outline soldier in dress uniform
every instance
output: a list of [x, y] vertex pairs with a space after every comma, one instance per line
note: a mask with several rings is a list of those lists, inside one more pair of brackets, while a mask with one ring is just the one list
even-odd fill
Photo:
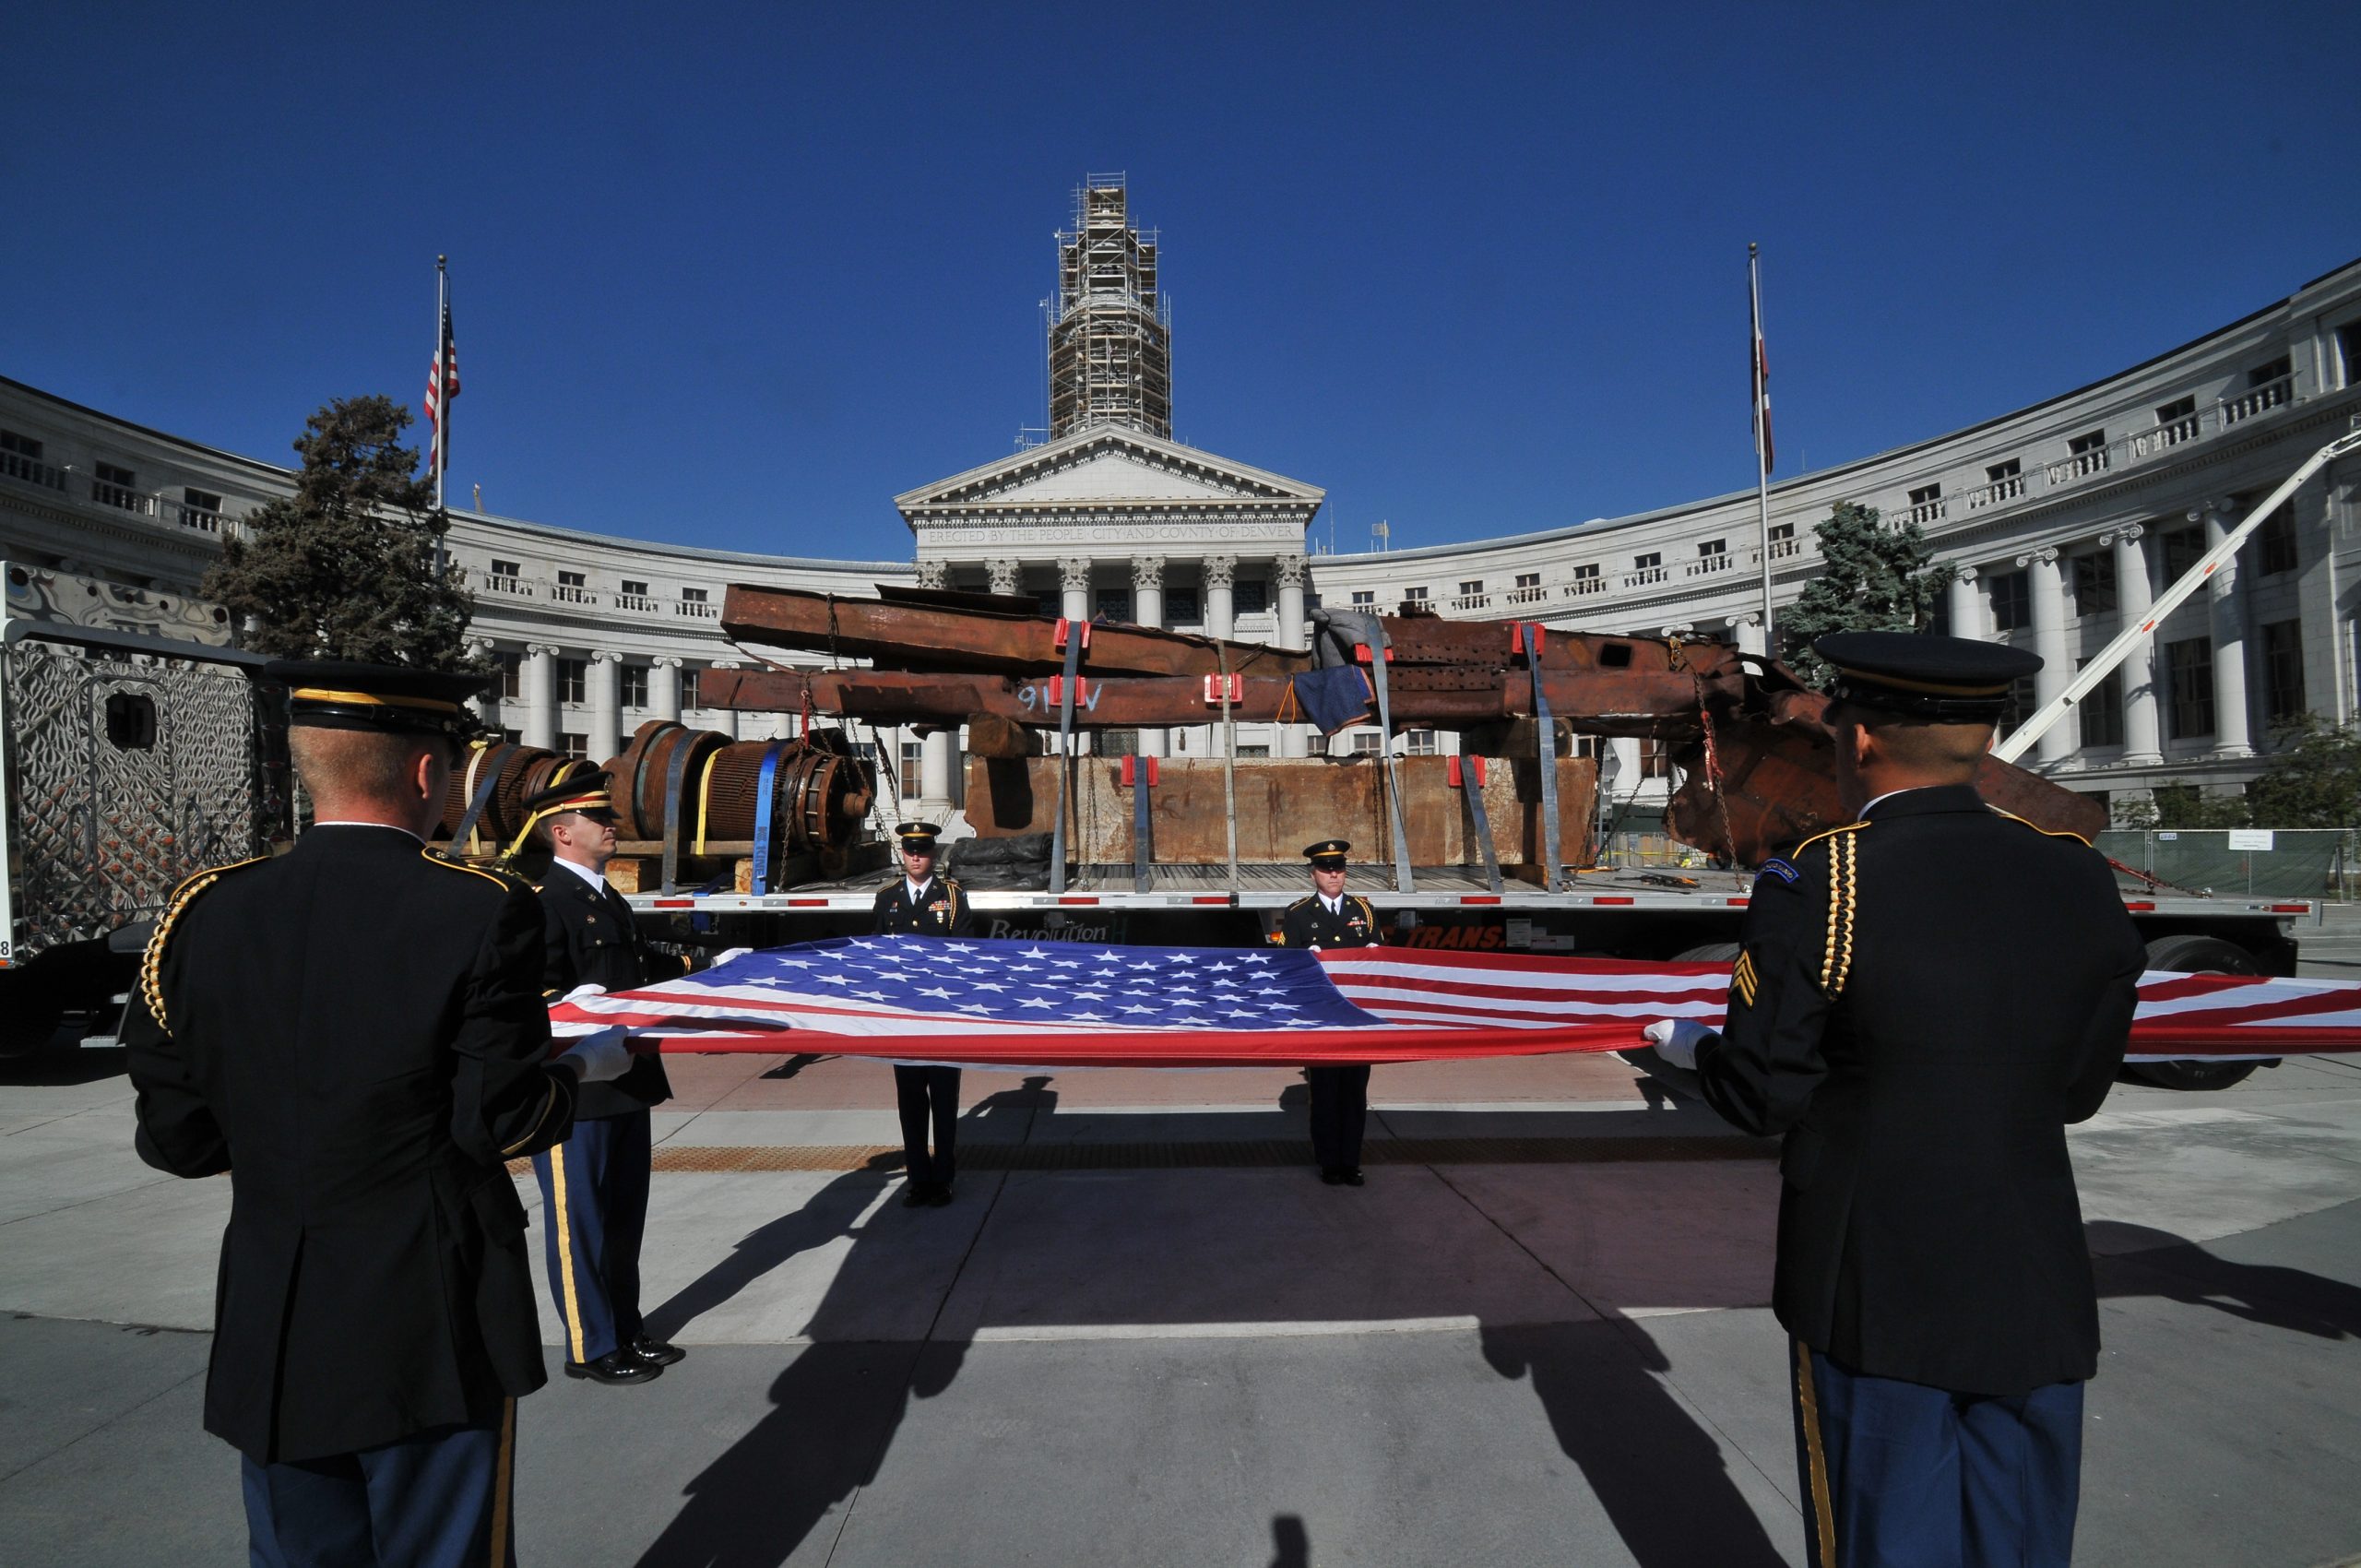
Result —
[[[1345, 892], [1349, 842], [1335, 837], [1305, 847], [1314, 891], [1284, 911], [1275, 941], [1285, 947], [1314, 949], [1381, 945], [1376, 914], [1367, 899]], [[1314, 1155], [1323, 1183], [1359, 1186], [1365, 1182], [1359, 1165], [1370, 1069], [1369, 1064], [1311, 1066], [1305, 1069], [1310, 1089], [1310, 1128]]]
[[229, 1171], [233, 1211], [223, 1241], [204, 1426], [240, 1450], [253, 1562], [276, 1565], [514, 1563], [511, 1497], [516, 1399], [546, 1381], [524, 1239], [526, 1217], [503, 1163], [564, 1137], [582, 1086], [613, 1077], [630, 1063], [616, 1030], [578, 1044], [554, 1061], [541, 989], [542, 913], [528, 885], [508, 875], [453, 864], [427, 850], [479, 678], [340, 662], [279, 661], [264, 673], [290, 689], [291, 750], [317, 816], [290, 852], [202, 873], [180, 886], [150, 940], [125, 1028], [141, 1157], [154, 1167], [191, 1179]]
[[[897, 1062], [894, 1065], [897, 1104], [905, 1142], [905, 1206], [948, 1205], [955, 1174], [955, 1130], [961, 1074], [956, 1066]], [[895, 829], [905, 875], [879, 892], [874, 904], [872, 932], [876, 934], [908, 933], [958, 937], [973, 933], [973, 909], [958, 883], [934, 874], [938, 830], [932, 824], [913, 821], [898, 824]], [[933, 1149], [928, 1150], [931, 1122]]]
[[1814, 643], [1832, 666], [1837, 773], [1857, 820], [1810, 837], [1758, 874], [1720, 1033], [1686, 1019], [1652, 1024], [1646, 1032], [1674, 1066], [1694, 1066], [1707, 1102], [1750, 1134], [1785, 1134], [1774, 1310], [1793, 1338], [1790, 1363], [1809, 1562], [1821, 1568], [1878, 1564], [2047, 1565], [2069, 1562], [2078, 1496], [2082, 1395], [2099, 1349], [2095, 1293], [2063, 1129], [2100, 1108], [2125, 1051], [2144, 952], [2106, 861], [2081, 838], [2047, 832], [1984, 804], [1972, 783], [2014, 681], [2040, 667], [2035, 656], [1991, 643], [1892, 633], [1845, 633]]
[[[636, 1056], [629, 1072], [611, 1083], [587, 1087], [577, 1100], [573, 1129], [564, 1142], [533, 1157], [544, 1201], [546, 1261], [550, 1289], [566, 1332], [565, 1374], [614, 1385], [649, 1382], [685, 1352], [645, 1335], [639, 1306], [639, 1260], [649, 1196], [652, 1147], [650, 1108], [671, 1097], [661, 1057], [652, 1052]], [[679, 975], [687, 968], [681, 959], [654, 951], [641, 936], [628, 905], [603, 875], [617, 843], [610, 778], [597, 770], [571, 778], [526, 800], [529, 830], [547, 845], [552, 861], [538, 889], [545, 920], [544, 995], [553, 1001], [586, 984], [613, 992]]]

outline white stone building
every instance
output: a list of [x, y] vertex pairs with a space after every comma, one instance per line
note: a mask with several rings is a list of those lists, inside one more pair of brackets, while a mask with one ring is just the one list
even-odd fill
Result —
[[[582, 532], [462, 509], [453, 514], [449, 546], [475, 590], [475, 631], [505, 666], [497, 721], [527, 741], [603, 756], [646, 718], [676, 718], [751, 736], [787, 732], [793, 720], [701, 710], [696, 677], [748, 657], [721, 639], [716, 620], [725, 586], [741, 581], [866, 597], [882, 582], [1035, 594], [1046, 608], [1301, 647], [1310, 608], [1424, 600], [1446, 617], [1538, 619], [1558, 627], [1650, 636], [1679, 631], [1760, 646], [1758, 522], [1751, 492], [1678, 504], [1633, 516], [1388, 553], [1319, 555], [1305, 547], [1324, 491], [1115, 420], [1079, 417], [1052, 439], [894, 498], [914, 536], [909, 561], [857, 562], [720, 552]], [[1770, 494], [1775, 600], [1790, 600], [1819, 567], [1813, 528], [1841, 500], [1915, 519], [1964, 576], [1947, 598], [1950, 630], [2031, 646], [2047, 663], [2031, 702], [2049, 695], [2304, 457], [2361, 419], [2361, 260], [2247, 316], [2103, 381], [1892, 452], [1777, 481]], [[2073, 788], [2118, 797], [2173, 782], [2230, 788], [2253, 776], [2273, 724], [2306, 710], [2340, 724], [2355, 716], [2361, 569], [2361, 459], [2345, 459], [2318, 477], [2099, 691], [2027, 760]], [[292, 482], [289, 469], [160, 433], [0, 378], [0, 560], [68, 569], [164, 595], [192, 593], [226, 528]], [[904, 800], [939, 814], [958, 804], [956, 737], [883, 736]], [[1619, 792], [1662, 790], [1638, 742], [1615, 742]], [[1301, 730], [1243, 727], [1242, 747], [1300, 755], [1315, 739]], [[1187, 753], [1208, 744], [1203, 729], [1144, 733], [1143, 748]], [[1377, 744], [1370, 731], [1335, 738], [1337, 751]], [[827, 538], [834, 519], [813, 518], [797, 531]]]

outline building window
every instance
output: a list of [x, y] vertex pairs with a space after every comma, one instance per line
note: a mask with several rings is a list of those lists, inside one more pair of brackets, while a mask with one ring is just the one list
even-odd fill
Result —
[[95, 472], [91, 486], [91, 498], [98, 503], [127, 510], [141, 510], [140, 499], [136, 491], [136, 476], [133, 470], [100, 460], [94, 465]]
[[645, 708], [649, 706], [650, 682], [650, 668], [643, 665], [624, 664], [620, 669], [620, 690], [622, 706], [630, 708]]
[[1350, 599], [1351, 606], [1358, 609], [1363, 608], [1373, 609], [1375, 605], [1375, 590], [1356, 590], [1351, 593]]
[[2307, 711], [2300, 620], [2264, 624], [2261, 628], [2265, 713], [2272, 726], [2292, 723]]
[[0, 428], [0, 454], [12, 454], [36, 462], [41, 458], [44, 450], [42, 442]]
[[[2361, 385], [2361, 318], [2342, 326], [2335, 330], [2342, 373], [2342, 385], [2347, 388]], [[5, 450], [5, 442], [0, 440], [0, 450]]]
[[1358, 755], [1375, 755], [1381, 752], [1382, 740], [1381, 731], [1370, 727], [1352, 730], [1347, 736], [1350, 754]]
[[511, 745], [522, 744], [522, 731], [516, 729], [504, 727], [500, 731], [503, 742]]
[[708, 589], [702, 588], [685, 587], [681, 589], [682, 602], [693, 604], [704, 604], [708, 602]]
[[1166, 616], [1168, 624], [1196, 622], [1201, 619], [1198, 591], [1194, 588], [1181, 588], [1168, 590], [1166, 603]]
[[2250, 369], [2248, 374], [2248, 388], [2258, 388], [2273, 382], [2288, 378], [2292, 375], [2292, 361], [2289, 355], [2283, 354], [2268, 363]]
[[557, 749], [564, 755], [571, 758], [588, 759], [588, 738], [586, 732], [561, 731], [559, 735], [559, 745]]
[[1662, 563], [1661, 552], [1651, 552], [1634, 555], [1634, 569], [1643, 571], [1660, 567]]
[[2172, 740], [2210, 737], [2216, 731], [2213, 701], [2213, 648], [2211, 638], [2198, 637], [2165, 644], [2169, 724]]
[[1600, 576], [1600, 566], [1595, 563], [1576, 565], [1572, 568], [1572, 576], [1574, 581], [1597, 580]]
[[1130, 623], [1133, 619], [1133, 601], [1131, 589], [1124, 588], [1102, 588], [1096, 590], [1094, 618], [1102, 621]]
[[2256, 540], [2259, 570], [2267, 575], [2294, 571], [2297, 565], [2297, 542], [2290, 505], [2284, 505], [2260, 524]]
[[2189, 396], [2157, 406], [2154, 410], [2156, 423], [2160, 426], [2170, 426], [2193, 418], [2196, 405], [2194, 396]]
[[[2115, 747], [2123, 744], [2122, 686], [2120, 669], [2112, 671], [2082, 698], [2078, 706], [2081, 742], [2083, 748]], [[2078, 668], [2088, 663], [2087, 659], [2078, 660]]]
[[1997, 575], [1990, 579], [1989, 600], [1993, 627], [1996, 632], [2008, 632], [2031, 625], [2029, 576], [2025, 570], [2019, 570]]
[[516, 578], [520, 572], [519, 563], [494, 558], [490, 564], [490, 574], [496, 577]]
[[679, 676], [679, 689], [681, 705], [684, 711], [702, 707], [700, 690], [700, 669], [690, 667], [682, 670]]
[[1038, 613], [1045, 616], [1063, 618], [1063, 595], [1061, 590], [1050, 589], [1037, 592], [1035, 596]]
[[620, 586], [620, 590], [624, 596], [645, 598], [648, 596], [648, 586], [646, 580], [623, 579]]
[[1515, 587], [1520, 589], [1536, 588], [1540, 586], [1541, 578], [1539, 573], [1518, 573], [1515, 577]]
[[1267, 584], [1260, 579], [1237, 582], [1234, 591], [1234, 612], [1239, 614], [1260, 614], [1267, 610]]
[[2038, 707], [2037, 685], [2034, 676], [2018, 677], [2011, 683], [2007, 704], [1996, 726], [1997, 735], [2005, 737], [2025, 721]]
[[587, 577], [585, 572], [559, 570], [556, 575], [556, 585], [552, 590], [552, 598], [559, 602], [586, 603], [592, 602], [587, 588]]
[[914, 800], [923, 796], [923, 741], [903, 740], [899, 745], [898, 784], [901, 796], [906, 800]]
[[2164, 576], [2167, 585], [2177, 580], [2189, 572], [2206, 552], [2205, 531], [2201, 526], [2188, 526], [2168, 530], [2163, 536]]
[[1699, 542], [1698, 552], [1701, 558], [1719, 557], [1726, 554], [1726, 540], [1723, 539], [1715, 539]]
[[1430, 598], [1430, 589], [1425, 587], [1407, 588], [1404, 593], [1404, 600], [1411, 602], [1422, 602]]
[[1912, 489], [1908, 493], [1908, 504], [1914, 511], [1934, 508], [1942, 497], [1940, 482]]
[[1462, 580], [1459, 586], [1459, 594], [1463, 597], [1479, 596], [1485, 592], [1482, 579]]
[[557, 573], [557, 581], [560, 585], [579, 588], [587, 585], [587, 577], [584, 572], [560, 569]]
[[1646, 779], [1667, 778], [1671, 776], [1670, 746], [1661, 740], [1647, 738], [1641, 741], [1641, 778]]
[[587, 660], [575, 659], [559, 659], [556, 662], [556, 680], [558, 699], [561, 703], [582, 704], [587, 702]]
[[493, 656], [496, 668], [497, 695], [504, 700], [518, 700], [521, 696], [521, 680], [522, 654], [516, 651], [496, 651]]
[[2109, 465], [2106, 431], [2101, 428], [2069, 438], [2070, 466], [2072, 474], [2078, 477], [2106, 469]]
[[2075, 555], [2070, 562], [2072, 585], [2077, 616], [2114, 613], [2118, 605], [2115, 560], [2109, 552]]
[[1439, 753], [1437, 732], [1431, 729], [1421, 728], [1406, 730], [1404, 734], [1405, 753], [1409, 755], [1433, 755]]

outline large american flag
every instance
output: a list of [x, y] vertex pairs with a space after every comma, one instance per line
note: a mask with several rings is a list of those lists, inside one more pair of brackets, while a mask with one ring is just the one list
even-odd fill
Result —
[[[1635, 1049], [1645, 1023], [1670, 1016], [1719, 1024], [1729, 987], [1729, 966], [1380, 948], [1332, 951], [1157, 947], [898, 935], [832, 939], [753, 953], [685, 979], [618, 993], [578, 994], [552, 1008], [552, 1031], [565, 1038], [619, 1023], [674, 1051], [814, 1051], [973, 1064], [1210, 1066], [1402, 1061]], [[2152, 973], [2143, 977], [2133, 1059], [2229, 1058], [2361, 1050], [2361, 983]]]
[[446, 302], [442, 307], [438, 342], [423, 400], [423, 410], [433, 434], [430, 452], [430, 473], [439, 474], [447, 472], [449, 402], [459, 395], [461, 388], [456, 356], [456, 350], [450, 309]]

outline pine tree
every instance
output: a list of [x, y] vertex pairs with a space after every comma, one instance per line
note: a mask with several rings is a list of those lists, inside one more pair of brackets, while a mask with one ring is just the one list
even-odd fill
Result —
[[408, 410], [381, 395], [334, 400], [306, 420], [305, 434], [292, 445], [303, 460], [293, 496], [272, 501], [243, 519], [205, 580], [203, 593], [225, 605], [246, 629], [240, 641], [255, 651], [280, 657], [347, 659], [444, 669], [469, 667], [463, 638], [471, 608], [458, 569], [444, 561], [439, 544], [447, 520], [433, 508], [432, 485], [417, 477], [418, 453], [398, 442], [410, 419]]
[[1811, 685], [1824, 685], [1831, 671], [1809, 648], [1813, 639], [1832, 632], [1871, 630], [1925, 632], [1931, 626], [1938, 597], [1952, 579], [1952, 568], [1933, 563], [1933, 551], [1915, 521], [1889, 528], [1877, 508], [1840, 502], [1816, 529], [1824, 568], [1777, 618], [1783, 659]]

